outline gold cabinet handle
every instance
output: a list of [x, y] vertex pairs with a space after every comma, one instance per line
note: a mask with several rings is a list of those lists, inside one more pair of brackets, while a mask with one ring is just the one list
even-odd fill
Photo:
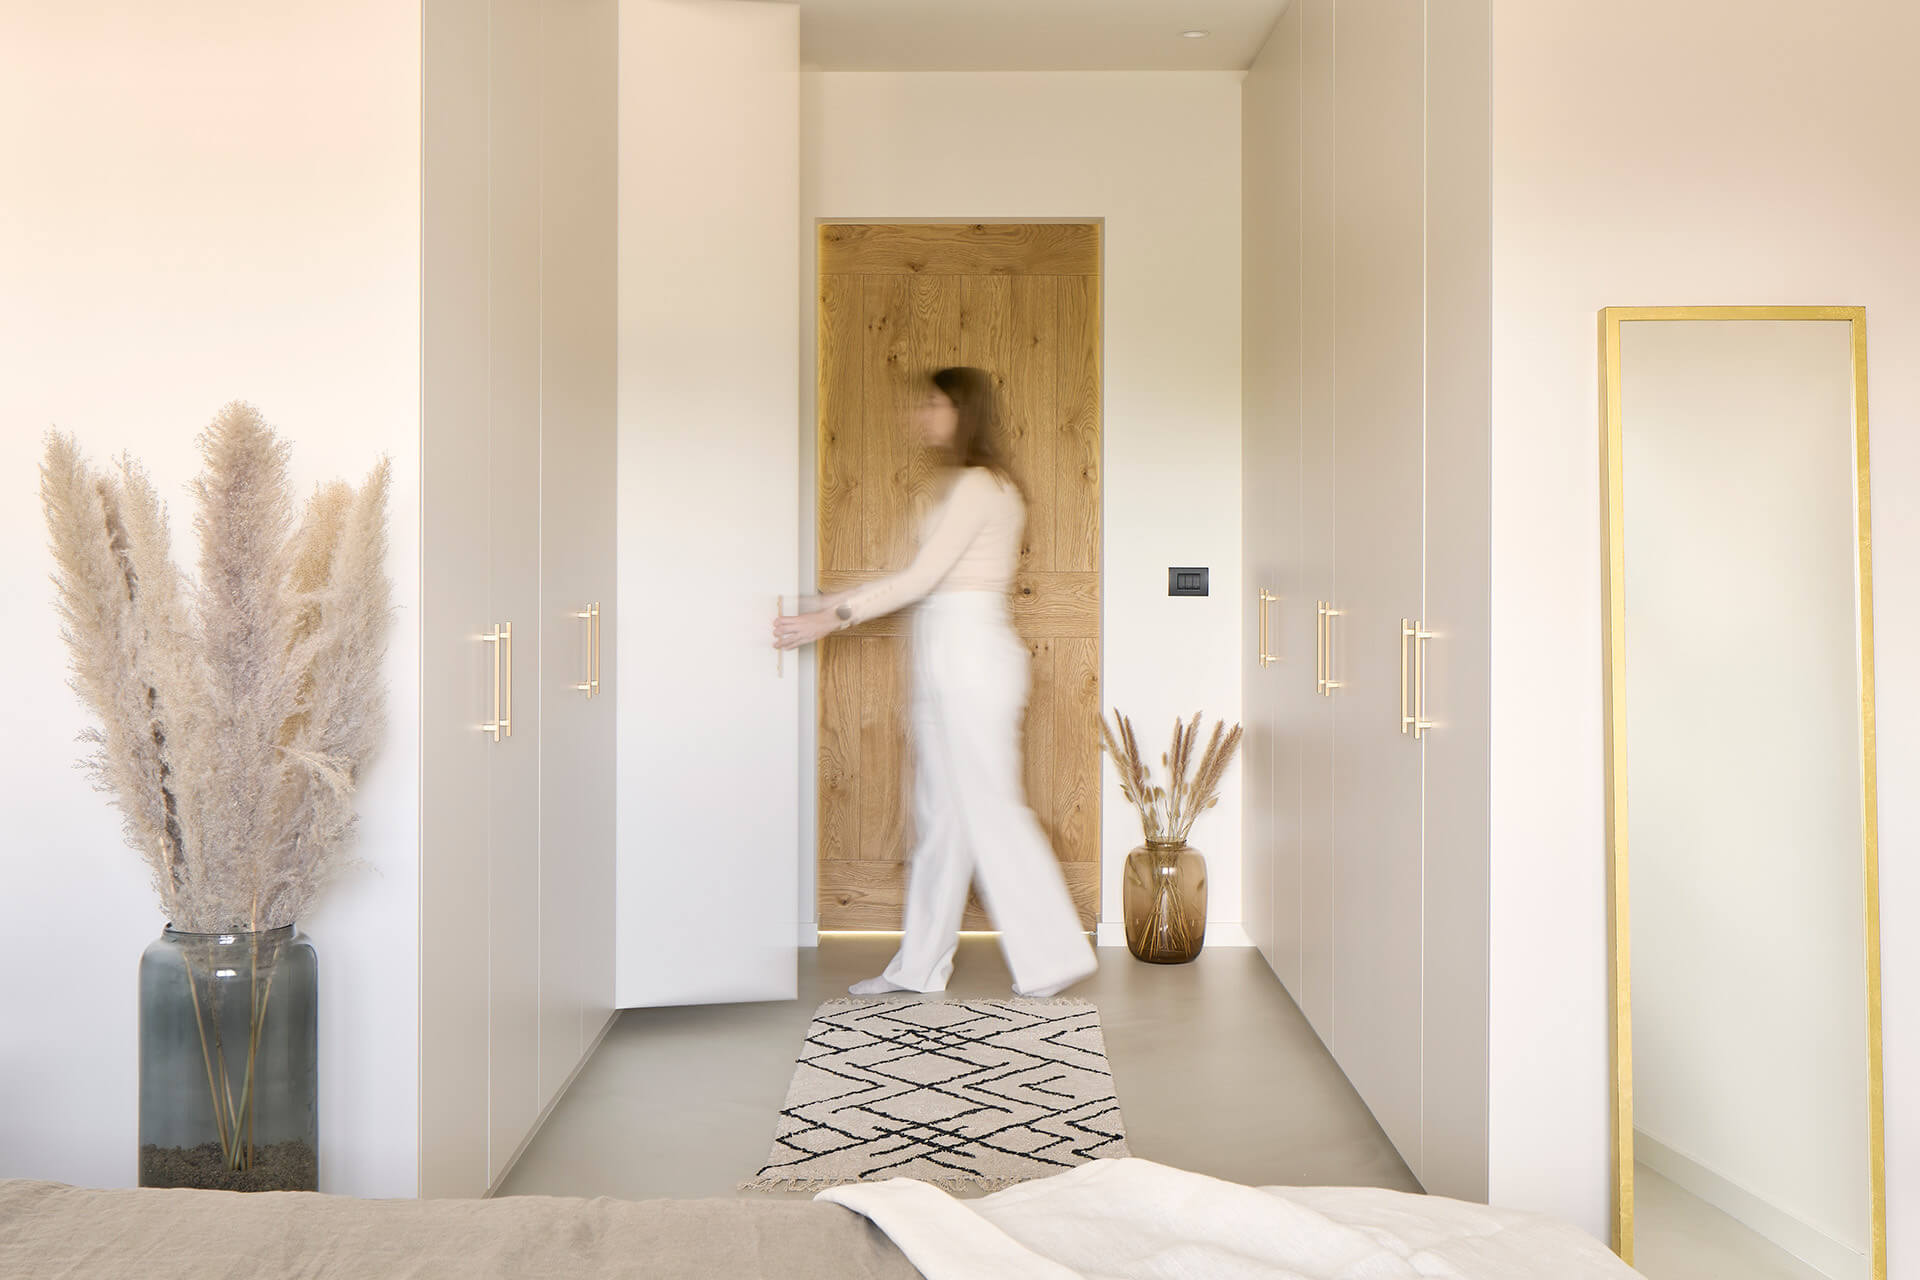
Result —
[[1426, 642], [1435, 636], [1434, 632], [1426, 628], [1424, 623], [1416, 622], [1411, 633], [1414, 652], [1414, 700], [1411, 725], [1413, 737], [1417, 740], [1434, 727], [1434, 722], [1426, 717], [1426, 669], [1425, 662]]
[[1318, 690], [1322, 696], [1331, 697], [1334, 690], [1343, 687], [1344, 682], [1333, 678], [1334, 658], [1334, 628], [1333, 619], [1342, 615], [1343, 611], [1337, 610], [1327, 601], [1318, 604], [1321, 638], [1321, 657]]
[[[1426, 630], [1423, 623], [1403, 619], [1401, 633], [1400, 670], [1401, 680], [1401, 732], [1418, 740], [1434, 725], [1425, 716], [1425, 641], [1432, 638], [1434, 633]], [[1411, 698], [1409, 692], [1408, 671], [1410, 647], [1412, 652], [1412, 675]]]
[[587, 609], [574, 612], [572, 616], [586, 622], [586, 678], [572, 686], [575, 690], [583, 692], [590, 699], [599, 692], [599, 630], [600, 608], [598, 602], [593, 602]]
[[480, 637], [482, 641], [493, 645], [492, 696], [493, 718], [480, 726], [481, 730], [492, 734], [495, 742], [511, 737], [512, 679], [512, 631], [510, 622], [496, 624], [491, 631]]
[[1316, 671], [1316, 693], [1321, 696], [1326, 696], [1326, 664], [1325, 651], [1326, 629], [1326, 601], [1316, 601], [1316, 632], [1315, 649]]
[[1409, 643], [1417, 630], [1408, 619], [1402, 618], [1401, 639], [1399, 651], [1400, 683], [1400, 732], [1404, 735], [1411, 733], [1416, 717], [1412, 714], [1409, 684]]
[[1263, 668], [1279, 661], [1279, 655], [1268, 652], [1271, 633], [1268, 608], [1270, 604], [1279, 600], [1279, 596], [1263, 587], [1259, 590], [1258, 637], [1258, 663]]

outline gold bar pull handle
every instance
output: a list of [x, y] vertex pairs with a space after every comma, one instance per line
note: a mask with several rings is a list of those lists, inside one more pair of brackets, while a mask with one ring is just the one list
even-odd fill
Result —
[[1258, 641], [1259, 652], [1258, 657], [1259, 665], [1264, 668], [1279, 660], [1278, 655], [1268, 652], [1271, 635], [1268, 607], [1271, 603], [1278, 601], [1280, 596], [1262, 587], [1259, 592]]
[[1427, 629], [1424, 623], [1416, 622], [1409, 633], [1414, 649], [1414, 695], [1412, 715], [1410, 723], [1413, 736], [1417, 740], [1434, 727], [1434, 722], [1426, 715], [1426, 666], [1425, 662], [1426, 642], [1435, 637], [1435, 633]]
[[590, 606], [586, 609], [574, 611], [571, 616], [585, 623], [584, 639], [585, 657], [585, 665], [584, 678], [570, 686], [576, 691], [582, 692], [590, 699], [594, 693], [593, 665], [594, 653], [594, 606]]
[[499, 624], [499, 648], [504, 690], [502, 712], [499, 721], [500, 737], [512, 738], [513, 681], [513, 658], [512, 623]]
[[1316, 626], [1315, 649], [1316, 673], [1316, 694], [1322, 696], [1326, 695], [1325, 670], [1325, 646], [1326, 602], [1316, 600]]
[[597, 695], [600, 690], [601, 646], [601, 605], [596, 601], [590, 605], [591, 617], [591, 634], [590, 679], [593, 695]]
[[510, 736], [510, 708], [503, 716], [503, 671], [506, 683], [507, 697], [510, 701], [510, 624], [495, 624], [491, 631], [480, 636], [481, 642], [493, 645], [492, 662], [492, 719], [479, 725], [482, 732], [490, 733], [496, 743], [504, 736]]
[[1415, 635], [1417, 629], [1408, 619], [1402, 618], [1399, 656], [1400, 664], [1400, 731], [1404, 736], [1413, 732], [1417, 717], [1412, 710], [1409, 685], [1409, 643]]
[[1332, 692], [1344, 686], [1344, 682], [1333, 677], [1334, 663], [1334, 642], [1335, 634], [1334, 619], [1343, 615], [1343, 611], [1336, 609], [1329, 603], [1324, 606], [1325, 652], [1325, 673], [1322, 683], [1325, 696], [1332, 696]]
[[1268, 592], [1264, 587], [1259, 589], [1259, 600], [1256, 629], [1257, 641], [1257, 663], [1262, 669], [1268, 665], [1266, 650], [1266, 624], [1267, 620], [1266, 607]]

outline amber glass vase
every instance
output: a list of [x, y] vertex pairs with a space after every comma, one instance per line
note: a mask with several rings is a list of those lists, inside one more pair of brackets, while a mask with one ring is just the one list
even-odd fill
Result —
[[1192, 961], [1203, 948], [1207, 913], [1206, 863], [1203, 855], [1181, 842], [1148, 841], [1128, 854], [1124, 872], [1123, 901], [1127, 942], [1130, 952], [1139, 960], [1159, 964], [1178, 964]]

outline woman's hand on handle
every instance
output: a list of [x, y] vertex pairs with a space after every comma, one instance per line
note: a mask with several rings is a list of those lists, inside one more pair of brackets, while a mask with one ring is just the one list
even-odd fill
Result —
[[774, 648], [790, 650], [815, 642], [839, 628], [840, 621], [831, 610], [819, 610], [805, 613], [776, 617], [773, 624]]

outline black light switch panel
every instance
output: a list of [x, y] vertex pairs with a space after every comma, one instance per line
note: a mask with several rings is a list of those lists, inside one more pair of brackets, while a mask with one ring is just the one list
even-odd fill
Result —
[[1169, 569], [1168, 596], [1185, 596], [1204, 597], [1209, 595], [1209, 570], [1205, 567], [1175, 567]]

